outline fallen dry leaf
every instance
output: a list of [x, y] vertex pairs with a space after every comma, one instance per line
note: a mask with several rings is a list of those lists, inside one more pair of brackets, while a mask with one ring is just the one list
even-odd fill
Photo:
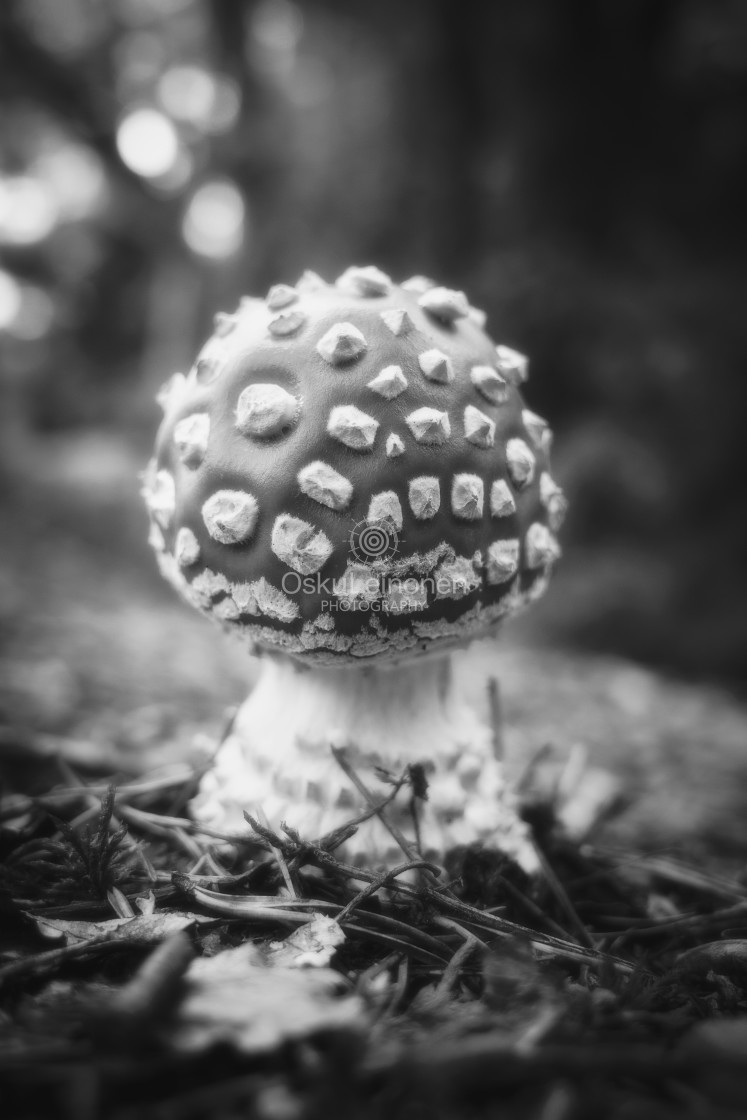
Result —
[[268, 949], [270, 964], [296, 968], [309, 967], [322, 967], [328, 965], [337, 949], [345, 940], [345, 935], [339, 924], [331, 918], [321, 915], [315, 915], [311, 921], [299, 928], [282, 941], [272, 942]]
[[135, 898], [135, 905], [142, 916], [147, 916], [155, 914], [156, 899], [152, 890], [144, 896], [139, 896]]
[[142, 944], [156, 943], [176, 931], [186, 929], [200, 919], [192, 914], [173, 911], [164, 911], [154, 914], [146, 914], [130, 918], [115, 918], [96, 922], [47, 918], [34, 918], [41, 933], [48, 937], [64, 937], [66, 945], [70, 946], [96, 940], [119, 940]]
[[357, 997], [348, 993], [343, 977], [326, 967], [304, 970], [273, 965], [267, 962], [260, 949], [250, 942], [210, 958], [201, 958], [193, 962], [186, 975], [187, 991], [165, 1036], [166, 1044], [182, 1052], [203, 1051], [217, 1044], [229, 1044], [243, 1053], [256, 1053], [274, 1050], [287, 1040], [303, 1038], [322, 1032], [348, 1031], [364, 1027], [363, 1005]]

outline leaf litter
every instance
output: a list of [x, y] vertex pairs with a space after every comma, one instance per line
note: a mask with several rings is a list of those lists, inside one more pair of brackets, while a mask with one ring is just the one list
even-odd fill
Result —
[[[70, 1115], [71, 1100], [88, 1100], [81, 1120], [180, 1117], [289, 1116], [444, 1117], [493, 1115], [497, 1100], [505, 1117], [562, 1118], [609, 1115], [737, 1117], [747, 1094], [743, 1057], [747, 1026], [747, 887], [738, 874], [706, 871], [660, 853], [609, 850], [589, 839], [590, 804], [604, 800], [586, 787], [584, 808], [575, 814], [557, 791], [525, 805], [543, 871], [533, 882], [500, 854], [471, 849], [450, 852], [443, 867], [422, 860], [414, 843], [392, 831], [403, 852], [401, 866], [381, 872], [347, 863], [340, 851], [362, 818], [323, 838], [309, 838], [248, 816], [245, 833], [220, 834], [179, 815], [199, 776], [187, 767], [113, 783], [87, 783], [67, 767], [66, 781], [39, 797], [17, 792], [0, 797], [0, 913], [0, 1084], [13, 1116]], [[422, 773], [402, 773], [393, 784], [393, 796], [422, 797]], [[343, 751], [337, 759], [364, 797], [368, 795]], [[386, 807], [370, 802], [364, 817], [377, 812], [386, 823]]]

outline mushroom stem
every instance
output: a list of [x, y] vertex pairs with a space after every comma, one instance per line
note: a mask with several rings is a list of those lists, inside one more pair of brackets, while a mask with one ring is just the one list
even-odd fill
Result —
[[[381, 770], [398, 779], [408, 765], [422, 764], [428, 783], [428, 798], [415, 804], [424, 858], [441, 858], [448, 849], [477, 842], [507, 852], [529, 871], [536, 868], [536, 857], [493, 749], [493, 732], [467, 704], [454, 686], [449, 654], [386, 667], [305, 668], [286, 658], [265, 658], [259, 681], [238, 714], [232, 734], [219, 751], [213, 768], [205, 777], [191, 809], [200, 820], [233, 832], [243, 824], [243, 811], [262, 811], [276, 829], [284, 822], [299, 830], [304, 838], [316, 839], [348, 822], [368, 808], [334, 758], [332, 747], [348, 747], [350, 762], [376, 797], [383, 799], [392, 790]], [[376, 816], [362, 824], [345, 852], [370, 864], [386, 863], [401, 856], [385, 825]], [[411, 790], [404, 788], [385, 813], [410, 839], [413, 835]]]

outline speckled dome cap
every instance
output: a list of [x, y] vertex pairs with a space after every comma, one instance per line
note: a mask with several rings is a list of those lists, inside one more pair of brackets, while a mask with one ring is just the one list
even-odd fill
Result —
[[187, 376], [176, 374], [158, 394], [165, 415], [142, 487], [152, 523], [150, 538], [164, 575], [189, 602], [257, 646], [329, 663], [390, 656], [461, 642], [488, 628], [542, 592], [559, 549], [555, 536], [565, 512], [565, 499], [548, 470], [551, 434], [546, 422], [525, 407], [519, 389], [527, 374], [527, 359], [507, 346], [496, 346], [484, 331], [484, 317], [463, 295], [417, 276], [399, 286], [374, 267], [348, 269], [332, 286], [309, 272], [294, 286], [274, 286], [265, 299], [243, 299], [235, 315], [217, 315], [214, 332]]

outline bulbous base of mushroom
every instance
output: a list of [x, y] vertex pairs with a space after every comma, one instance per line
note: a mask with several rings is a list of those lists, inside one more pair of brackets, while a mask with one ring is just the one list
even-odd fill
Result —
[[[304, 839], [313, 840], [347, 824], [370, 807], [336, 759], [332, 749], [344, 747], [352, 768], [378, 803], [393, 792], [391, 778], [398, 779], [408, 765], [422, 764], [428, 785], [427, 799], [413, 802], [411, 786], [404, 786], [384, 812], [424, 857], [440, 860], [453, 848], [476, 843], [505, 852], [531, 873], [537, 870], [537, 857], [493, 749], [492, 733], [460, 699], [452, 685], [449, 655], [390, 668], [304, 669], [287, 659], [266, 659], [259, 681], [238, 714], [233, 731], [218, 752], [213, 768], [205, 775], [190, 808], [197, 820], [226, 832], [245, 830], [244, 811], [267, 820], [276, 831], [283, 821], [299, 831]], [[355, 836], [341, 849], [344, 858], [368, 866], [394, 866], [406, 858], [387, 829], [375, 815], [361, 824]]]

